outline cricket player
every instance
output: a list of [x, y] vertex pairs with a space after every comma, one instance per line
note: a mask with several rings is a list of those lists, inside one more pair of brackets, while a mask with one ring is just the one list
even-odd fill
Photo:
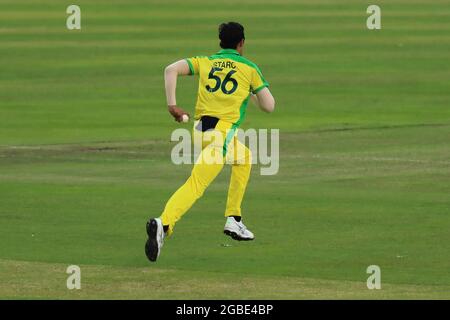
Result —
[[201, 152], [188, 179], [169, 199], [160, 217], [150, 219], [146, 226], [148, 237], [145, 248], [146, 255], [150, 261], [156, 261], [160, 253], [165, 237], [171, 235], [177, 222], [200, 197], [223, 168], [224, 163], [231, 163], [226, 159], [231, 158], [232, 170], [225, 212], [226, 221], [224, 229], [224, 233], [236, 240], [254, 240], [254, 234], [243, 224], [241, 216], [241, 205], [251, 170], [251, 151], [236, 138], [236, 130], [244, 120], [247, 106], [250, 99], [265, 112], [273, 112], [275, 105], [275, 101], [261, 72], [257, 65], [243, 57], [245, 39], [243, 26], [235, 21], [219, 25], [220, 52], [209, 56], [198, 56], [177, 61], [165, 68], [165, 87], [168, 110], [178, 123], [184, 121], [190, 116], [176, 104], [176, 85], [178, 76], [197, 75], [199, 80], [198, 95], [195, 110], [193, 133], [195, 137], [201, 136]]

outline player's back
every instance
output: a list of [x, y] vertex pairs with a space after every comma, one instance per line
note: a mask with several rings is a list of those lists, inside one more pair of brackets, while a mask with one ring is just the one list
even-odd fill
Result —
[[198, 95], [195, 113], [195, 119], [199, 119], [203, 116], [212, 116], [239, 126], [245, 115], [247, 105], [251, 92], [255, 93], [268, 86], [259, 69], [256, 64], [243, 57], [235, 49], [224, 49], [211, 56], [199, 56], [186, 59], [192, 74], [199, 74], [199, 82]]

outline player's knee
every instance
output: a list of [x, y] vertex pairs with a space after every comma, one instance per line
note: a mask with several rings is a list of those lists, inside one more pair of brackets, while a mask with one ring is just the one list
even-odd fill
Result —
[[251, 150], [247, 148], [246, 157], [246, 164], [250, 166], [252, 165], [252, 154]]
[[194, 194], [197, 199], [203, 196], [204, 192], [205, 192], [206, 188], [195, 188], [194, 190]]
[[208, 186], [199, 179], [199, 178], [194, 175], [195, 176], [191, 176], [189, 180], [190, 186], [191, 191], [192, 189], [193, 194], [196, 199], [200, 198], [204, 193], [207, 187]]
[[244, 145], [240, 145], [239, 144], [232, 154], [232, 158], [226, 160], [231, 160], [230, 164], [231, 163], [239, 165], [247, 165], [251, 166], [252, 160], [252, 153], [250, 149]]
[[243, 156], [238, 159], [237, 163], [244, 166], [248, 166], [251, 167], [252, 163], [252, 153], [250, 149], [246, 147], [244, 152]]

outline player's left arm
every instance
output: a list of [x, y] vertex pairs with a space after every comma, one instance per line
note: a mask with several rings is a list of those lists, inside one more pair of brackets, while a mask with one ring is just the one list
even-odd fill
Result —
[[189, 116], [186, 112], [177, 106], [176, 99], [176, 90], [177, 80], [178, 76], [190, 75], [191, 71], [189, 65], [187, 61], [183, 59], [173, 63], [166, 67], [164, 72], [165, 88], [168, 110], [175, 119], [176, 121], [181, 122], [183, 114], [187, 114]]

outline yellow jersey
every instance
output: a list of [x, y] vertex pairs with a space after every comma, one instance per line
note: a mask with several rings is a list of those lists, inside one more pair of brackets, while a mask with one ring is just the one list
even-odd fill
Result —
[[186, 59], [189, 66], [191, 75], [199, 75], [199, 80], [198, 95], [195, 110], [195, 119], [199, 119], [203, 116], [211, 116], [216, 117], [223, 121], [233, 123], [233, 127], [238, 127], [244, 119], [247, 106], [250, 97], [250, 93], [256, 93], [268, 85], [257, 65], [242, 56], [235, 49], [224, 49], [211, 56], [198, 56]]

